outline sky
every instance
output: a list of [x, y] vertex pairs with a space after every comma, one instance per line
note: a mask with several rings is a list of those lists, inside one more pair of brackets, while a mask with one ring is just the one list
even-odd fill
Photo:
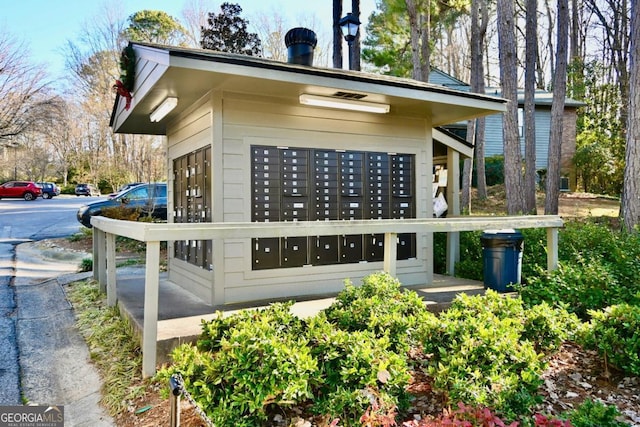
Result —
[[[108, 2], [101, 0], [0, 0], [0, 33], [8, 33], [20, 42], [25, 42], [33, 61], [47, 66], [53, 76], [63, 75], [65, 63], [63, 52], [68, 40], [78, 43], [78, 38], [84, 28], [99, 17], [99, 13], [104, 10], [105, 5], [121, 4], [126, 16], [145, 9], [161, 10], [179, 19], [186, 0], [116, 0]], [[304, 25], [299, 21], [303, 17], [314, 16], [326, 28], [331, 28], [333, 0], [225, 0], [232, 3], [238, 3], [243, 9], [241, 16], [251, 22], [251, 17], [276, 11], [286, 18], [291, 27]], [[375, 0], [360, 0], [362, 29], [365, 25], [368, 17], [375, 8]], [[343, 15], [351, 11], [351, 0], [343, 0]], [[210, 0], [215, 12], [219, 12], [219, 6], [224, 0]], [[320, 33], [319, 29], [312, 28], [316, 33]]]

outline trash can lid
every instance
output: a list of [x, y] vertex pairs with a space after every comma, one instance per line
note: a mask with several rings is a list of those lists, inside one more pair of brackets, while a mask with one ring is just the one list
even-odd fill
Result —
[[485, 230], [481, 236], [481, 242], [483, 247], [521, 247], [524, 240], [523, 235], [519, 231], [512, 229], [502, 229], [498, 230]]
[[506, 229], [496, 229], [484, 230], [483, 233], [488, 234], [512, 234], [516, 233], [516, 230], [514, 229], [510, 229], [504, 228]]

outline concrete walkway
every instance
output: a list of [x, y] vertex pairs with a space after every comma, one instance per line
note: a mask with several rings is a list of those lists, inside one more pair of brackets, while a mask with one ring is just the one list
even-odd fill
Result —
[[16, 271], [14, 283], [17, 313], [16, 318], [16, 330], [19, 354], [21, 395], [15, 404], [64, 405], [65, 425], [77, 427], [110, 427], [116, 425], [100, 404], [102, 382], [97, 370], [91, 362], [86, 342], [75, 326], [76, 321], [74, 312], [66, 297], [65, 285], [88, 277], [90, 273], [76, 273], [81, 260], [87, 254], [51, 250], [38, 242], [20, 244], [16, 248]]

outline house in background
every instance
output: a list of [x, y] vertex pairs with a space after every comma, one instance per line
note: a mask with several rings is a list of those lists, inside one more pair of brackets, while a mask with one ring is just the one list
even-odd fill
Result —
[[[576, 175], [573, 160], [576, 150], [576, 135], [577, 109], [585, 105], [583, 102], [567, 98], [565, 100], [563, 138], [561, 157], [561, 190], [575, 190], [576, 184]], [[546, 170], [548, 166], [548, 150], [550, 135], [552, 98], [553, 93], [541, 90], [537, 90], [535, 94], [536, 142], [536, 170]], [[504, 155], [503, 142], [502, 114], [495, 114], [486, 117], [485, 144], [485, 157]], [[433, 69], [430, 74], [429, 82], [462, 91], [471, 91], [469, 85], [437, 69]], [[524, 91], [518, 92], [520, 138], [523, 158], [524, 156]], [[446, 126], [447, 129], [463, 138], [466, 138], [466, 123], [458, 123]], [[490, 87], [486, 89], [486, 95], [501, 97], [500, 88]]]
[[[234, 54], [132, 42], [130, 46], [135, 54], [135, 84], [129, 109], [123, 96], [116, 98], [111, 125], [116, 133], [165, 135], [168, 176], [168, 223], [257, 222], [434, 218], [434, 199], [447, 202], [446, 210], [452, 215], [459, 215], [459, 159], [471, 156], [474, 147], [438, 127], [504, 111], [504, 100], [411, 80], [301, 64], [293, 60], [287, 63]], [[383, 269], [384, 235], [355, 235], [170, 241], [168, 247], [168, 279], [214, 306], [232, 303], [340, 292], [347, 277], [356, 283], [369, 274]], [[429, 285], [433, 278], [433, 232], [420, 232], [397, 235], [397, 276], [404, 285]]]

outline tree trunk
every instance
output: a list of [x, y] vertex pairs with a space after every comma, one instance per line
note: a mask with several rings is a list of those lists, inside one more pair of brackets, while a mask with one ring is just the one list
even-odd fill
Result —
[[568, 0], [558, 0], [557, 37], [556, 66], [553, 82], [553, 94], [551, 114], [551, 126], [548, 156], [548, 165], [546, 183], [545, 214], [558, 214], [558, 205], [560, 182], [560, 162], [564, 120], [564, 103], [566, 95], [567, 62], [568, 50], [568, 29], [569, 23]]
[[505, 161], [504, 166], [505, 185], [507, 212], [510, 216], [522, 213], [524, 208], [522, 177], [522, 166], [517, 116], [518, 112], [517, 89], [516, 47], [513, 0], [497, 0], [500, 75], [502, 95], [507, 101], [506, 111], [503, 115], [503, 132]]
[[339, 24], [339, 22], [342, 17], [342, 0], [333, 0], [333, 67], [341, 69], [343, 67], [342, 48], [343, 36]]
[[[361, 41], [360, 37], [361, 31], [359, 30], [356, 35], [356, 37], [352, 44], [349, 54], [349, 60], [351, 65], [351, 69], [357, 71], [361, 71], [361, 63], [360, 59], [361, 55]], [[352, 0], [352, 13], [359, 21], [360, 17], [360, 0]]]
[[[412, 78], [419, 81], [426, 81], [425, 76], [422, 75], [420, 42], [422, 38], [419, 22], [419, 14], [415, 0], [405, 0], [410, 28], [410, 39], [412, 58]], [[426, 79], [428, 79], [427, 75]]]
[[638, 112], [640, 105], [640, 20], [637, 0], [631, 0], [630, 47], [630, 58], [628, 120], [628, 127], [626, 135], [625, 168], [623, 186], [623, 199], [622, 212], [624, 228], [628, 231], [638, 232], [637, 227], [640, 223], [640, 146], [640, 116]]
[[536, 214], [536, 148], [535, 103], [536, 70], [537, 54], [537, 0], [527, 0], [526, 7], [526, 31], [525, 54], [525, 90], [524, 111], [525, 143], [525, 212], [532, 214]]

